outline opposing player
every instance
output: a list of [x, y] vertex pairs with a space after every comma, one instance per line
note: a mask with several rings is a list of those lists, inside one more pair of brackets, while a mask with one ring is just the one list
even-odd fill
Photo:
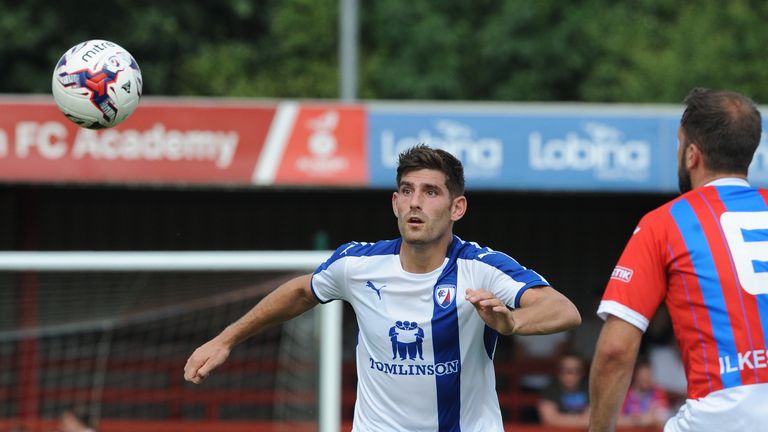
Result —
[[537, 334], [561, 331], [580, 324], [580, 316], [573, 304], [536, 273], [522, 266], [505, 254], [464, 241], [453, 235], [453, 224], [464, 216], [467, 207], [462, 164], [447, 152], [420, 145], [401, 153], [397, 173], [397, 190], [392, 197], [392, 209], [397, 219], [401, 238], [370, 243], [348, 243], [341, 246], [311, 275], [301, 276], [279, 287], [241, 318], [194, 352], [185, 366], [185, 379], [198, 383], [225, 360], [234, 346], [265, 327], [294, 317], [322, 302], [345, 300], [354, 307], [359, 326], [357, 357], [358, 385], [353, 427], [356, 432], [417, 431], [503, 432], [492, 360], [497, 334]]
[[621, 404], [628, 387], [642, 334], [661, 302], [666, 302], [685, 367], [688, 383], [688, 399], [676, 415], [665, 424], [665, 431], [764, 431], [768, 422], [768, 356], [766, 352], [768, 327], [768, 191], [751, 187], [746, 180], [749, 166], [760, 141], [762, 125], [760, 113], [752, 101], [737, 93], [695, 89], [687, 96], [678, 132], [678, 173], [681, 196], [644, 216], [635, 230], [613, 272], [597, 313], [605, 319], [593, 360], [590, 381], [591, 419], [590, 432], [613, 430]]

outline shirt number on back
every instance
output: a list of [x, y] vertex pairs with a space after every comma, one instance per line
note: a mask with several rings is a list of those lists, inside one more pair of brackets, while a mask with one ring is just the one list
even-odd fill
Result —
[[742, 287], [749, 293], [755, 295], [768, 293], [768, 212], [724, 212], [719, 219], [732, 256], [737, 275]]

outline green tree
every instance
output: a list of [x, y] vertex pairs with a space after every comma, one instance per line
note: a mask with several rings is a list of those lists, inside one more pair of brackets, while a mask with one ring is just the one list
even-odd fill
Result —
[[263, 12], [266, 18], [261, 33], [252, 35], [250, 39], [232, 37], [203, 41], [196, 52], [186, 56], [181, 63], [180, 92], [184, 94], [215, 96], [303, 97], [332, 98], [338, 94], [336, 42], [337, 16], [335, 0], [288, 0], [276, 3]]
[[[622, 2], [603, 0], [520, 0], [360, 1], [360, 96], [369, 99], [632, 102], [679, 102], [691, 87], [704, 86], [742, 91], [760, 101], [768, 100], [767, 74], [763, 59], [768, 40], [768, 4], [755, 0], [679, 2], [671, 0], [634, 0]], [[200, 0], [182, 3], [141, 0], [117, 0], [111, 3], [83, 0], [76, 7], [51, 0], [0, 1], [0, 64], [3, 68], [0, 93], [49, 93], [52, 68], [65, 50], [83, 40], [101, 37], [121, 44], [135, 56], [144, 74], [145, 94], [247, 97], [334, 98], [338, 96], [338, 0]]]
[[768, 88], [765, 84], [767, 71], [761, 64], [768, 38], [768, 31], [763, 24], [767, 16], [768, 8], [766, 3], [746, 0], [723, 2], [711, 0], [688, 3], [681, 3], [656, 0], [607, 5], [600, 20], [587, 21], [589, 32], [593, 40], [602, 40], [600, 57], [581, 86], [581, 100], [641, 102], [679, 102], [690, 88], [697, 86], [728, 89], [743, 92], [762, 101], [768, 99]]

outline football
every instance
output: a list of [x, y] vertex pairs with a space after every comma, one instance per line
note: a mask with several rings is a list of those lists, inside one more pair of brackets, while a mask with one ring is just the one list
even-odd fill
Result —
[[112, 127], [122, 122], [134, 112], [142, 95], [142, 76], [138, 64], [128, 51], [117, 44], [106, 40], [89, 40], [78, 44], [66, 51], [55, 67], [52, 79], [52, 92], [58, 108], [68, 119], [82, 127], [93, 129], [99, 129]]

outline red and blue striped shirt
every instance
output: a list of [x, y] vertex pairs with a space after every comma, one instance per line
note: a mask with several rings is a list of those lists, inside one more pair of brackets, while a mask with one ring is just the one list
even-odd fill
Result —
[[741, 179], [720, 179], [707, 185], [688, 192], [645, 215], [629, 241], [611, 276], [598, 312], [603, 319], [609, 314], [617, 316], [645, 331], [649, 321], [663, 301], [668, 308], [685, 368], [689, 398], [701, 398], [714, 391], [745, 385], [768, 382], [768, 216], [768, 190], [753, 188]]

